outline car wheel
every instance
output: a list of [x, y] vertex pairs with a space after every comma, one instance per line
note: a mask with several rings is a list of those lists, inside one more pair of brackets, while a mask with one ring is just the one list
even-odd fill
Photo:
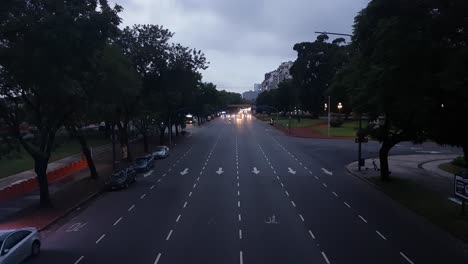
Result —
[[34, 257], [39, 255], [40, 251], [40, 242], [36, 240], [36, 241], [33, 242], [31, 250], [31, 256]]

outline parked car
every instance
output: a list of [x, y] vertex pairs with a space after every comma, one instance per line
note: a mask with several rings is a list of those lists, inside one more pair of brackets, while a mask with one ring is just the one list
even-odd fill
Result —
[[136, 171], [137, 172], [145, 172], [147, 171], [154, 166], [154, 159], [152, 155], [144, 155], [146, 156], [141, 156], [136, 158], [135, 161], [135, 163], [133, 167]]
[[164, 158], [168, 156], [169, 156], [170, 151], [168, 147], [166, 146], [158, 146], [153, 152], [152, 154], [153, 158]]
[[39, 234], [37, 228], [20, 228], [22, 229], [0, 230], [0, 264], [18, 264], [22, 262], [26, 259], [31, 256], [35, 256], [39, 255], [40, 251], [41, 242]]
[[129, 167], [130, 168], [125, 168], [117, 171], [113, 173], [106, 183], [106, 185], [109, 189], [128, 188], [130, 184], [136, 182], [136, 172], [133, 168]]

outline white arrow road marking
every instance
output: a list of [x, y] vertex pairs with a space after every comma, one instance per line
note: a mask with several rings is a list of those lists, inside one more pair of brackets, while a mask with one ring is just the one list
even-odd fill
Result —
[[294, 175], [295, 173], [296, 175], [296, 171], [295, 171], [288, 167], [288, 172]]
[[185, 170], [179, 173], [182, 175], [184, 175], [188, 173], [188, 168], [185, 168]]
[[146, 177], [145, 178], [149, 176], [153, 173], [153, 170], [151, 170], [142, 176]]
[[256, 167], [254, 167], [252, 172], [258, 175], [258, 173], [260, 173], [259, 169], [258, 171]]
[[220, 166], [218, 170], [218, 171], [215, 172], [219, 175], [223, 173], [224, 172], [222, 168]]
[[333, 175], [333, 172], [329, 171], [324, 168], [321, 168], [324, 173], [329, 175]]

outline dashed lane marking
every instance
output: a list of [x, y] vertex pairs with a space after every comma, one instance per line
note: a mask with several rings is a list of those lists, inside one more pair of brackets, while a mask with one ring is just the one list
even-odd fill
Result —
[[335, 192], [331, 192], [337, 197], [338, 197], [338, 194]]
[[135, 204], [133, 204], [128, 210], [129, 213], [135, 206]]
[[187, 205], [187, 201], [186, 201], [183, 206], [184, 209]]
[[415, 263], [409, 259], [403, 252], [400, 252], [400, 254], [408, 263], [413, 264]]
[[363, 221], [363, 222], [368, 223], [366, 219], [360, 215], [357, 216]]
[[349, 208], [351, 208], [351, 206], [346, 202], [343, 203]]
[[303, 222], [305, 221], [304, 216], [303, 218], [302, 214], [299, 214], [299, 216]]
[[181, 214], [179, 214], [176, 220], [176, 224], [180, 219], [181, 217]]
[[326, 252], [321, 252], [322, 255], [324, 259], [327, 264], [330, 264], [330, 262], [325, 253]]
[[160, 252], [157, 256], [155, 261], [154, 264], [158, 264], [159, 261], [161, 256], [161, 254]]
[[311, 230], [309, 230], [309, 233], [314, 240], [315, 238], [315, 237]]
[[146, 195], [147, 194], [143, 194], [140, 198], [141, 199], [143, 199]]
[[377, 230], [376, 229], [376, 232], [383, 240], [387, 240], [387, 238]]
[[292, 205], [295, 207], [296, 207], [296, 203], [295, 205], [294, 201], [291, 201]]
[[84, 257], [85, 256], [81, 256], [73, 263], [76, 264], [80, 263], [80, 262]]
[[101, 235], [101, 237], [94, 243], [97, 244], [107, 235], [105, 234]]
[[115, 221], [113, 225], [114, 226], [115, 226], [124, 218], [121, 217]]
[[166, 236], [166, 240], [167, 242], [170, 238], [173, 232], [172, 228], [170, 231], [170, 233], [169, 231], [167, 238]]

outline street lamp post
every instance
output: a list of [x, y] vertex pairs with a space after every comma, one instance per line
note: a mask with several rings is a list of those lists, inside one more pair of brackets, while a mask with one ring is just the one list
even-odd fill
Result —
[[339, 111], [340, 115], [341, 114], [341, 110], [343, 107], [341, 102], [339, 102], [337, 107]]
[[[332, 107], [328, 107], [328, 137], [330, 137], [330, 123], [331, 115], [330, 108]], [[330, 100], [331, 100], [329, 95], [328, 97], [328, 106], [330, 106], [331, 105]]]

